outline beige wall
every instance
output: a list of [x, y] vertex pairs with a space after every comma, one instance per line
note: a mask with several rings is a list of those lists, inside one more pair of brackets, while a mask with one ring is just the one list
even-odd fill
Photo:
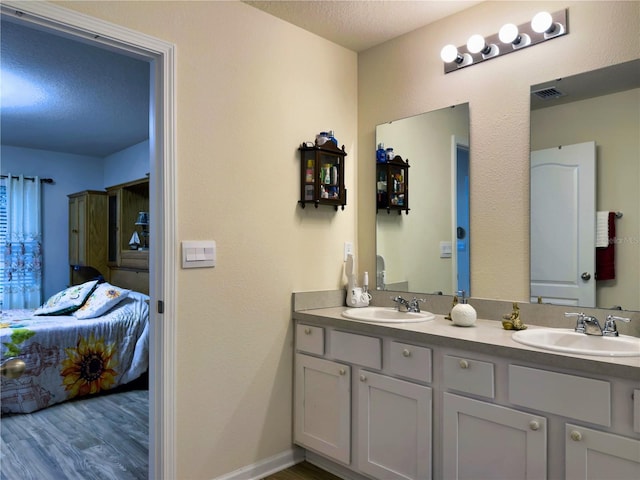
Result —
[[619, 305], [628, 310], [640, 310], [640, 191], [640, 93], [640, 88], [628, 91], [532, 111], [531, 117], [531, 149], [537, 150], [591, 141], [595, 141], [597, 148], [597, 185], [596, 210], [623, 212], [623, 217], [616, 222], [616, 280], [596, 282], [596, 304], [604, 308]]
[[[215, 239], [218, 256], [216, 269], [183, 270], [178, 267], [177, 367], [176, 418], [177, 472], [180, 479], [211, 479], [291, 448], [292, 368], [291, 292], [295, 291], [335, 289], [342, 285], [343, 241], [355, 239], [355, 174], [357, 110], [357, 59], [356, 54], [239, 2], [60, 2], [64, 6], [162, 39], [177, 45], [177, 240]], [[330, 128], [347, 151], [346, 174], [349, 203], [345, 209], [299, 207], [299, 144]]]
[[[365, 270], [375, 269], [375, 207], [368, 199], [374, 196], [375, 125], [388, 121], [465, 102], [470, 104], [471, 132], [471, 292], [476, 297], [529, 301], [529, 89], [532, 84], [634, 59], [640, 57], [640, 2], [487, 2], [369, 50], [359, 55], [358, 143], [361, 160], [358, 165], [359, 197], [358, 227], [359, 253]], [[506, 22], [525, 23], [540, 10], [556, 11], [569, 8], [569, 34], [537, 46], [444, 75], [439, 50], [447, 43], [462, 45], [472, 33], [493, 34]]]

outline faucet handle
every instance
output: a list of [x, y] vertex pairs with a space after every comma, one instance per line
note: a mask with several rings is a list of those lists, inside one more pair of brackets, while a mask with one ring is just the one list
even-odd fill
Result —
[[415, 297], [413, 297], [411, 301], [409, 303], [409, 310], [415, 312], [420, 312], [420, 308], [419, 303], [422, 302], [422, 303], [426, 302], [426, 299], [422, 298], [419, 299]]
[[577, 317], [576, 328], [575, 326], [575, 331], [581, 333], [585, 333], [585, 314], [582, 312], [565, 312], [564, 315], [566, 317]]
[[603, 331], [603, 336], [619, 336], [615, 321], [621, 321], [625, 323], [630, 323], [630, 318], [611, 315], [607, 315]]

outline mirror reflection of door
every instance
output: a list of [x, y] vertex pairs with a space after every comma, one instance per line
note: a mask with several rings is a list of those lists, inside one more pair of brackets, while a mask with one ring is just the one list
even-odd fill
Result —
[[470, 295], [470, 253], [469, 249], [470, 243], [470, 216], [469, 187], [470, 183], [469, 178], [469, 148], [456, 142], [456, 226], [457, 224], [455, 238], [456, 243], [457, 259], [456, 271], [457, 275], [457, 286], [454, 291], [464, 291], [466, 295]]
[[596, 204], [595, 200], [596, 184], [596, 142], [576, 144], [535, 151], [531, 152], [531, 301], [536, 302], [539, 296], [546, 303], [591, 307], [595, 307], [595, 234]]

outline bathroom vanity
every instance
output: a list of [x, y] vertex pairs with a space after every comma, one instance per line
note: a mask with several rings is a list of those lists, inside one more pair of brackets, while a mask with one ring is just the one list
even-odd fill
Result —
[[401, 479], [556, 478], [640, 478], [640, 357], [609, 357], [581, 356], [545, 351], [520, 344], [511, 339], [512, 332], [502, 329], [501, 322], [479, 319], [473, 328], [456, 327], [442, 315], [423, 323], [384, 324], [351, 320], [341, 316], [346, 306], [295, 310], [294, 443], [306, 449], [307, 460], [345, 478]]

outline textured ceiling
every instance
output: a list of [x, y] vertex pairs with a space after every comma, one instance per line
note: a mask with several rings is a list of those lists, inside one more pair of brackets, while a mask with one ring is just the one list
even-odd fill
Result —
[[416, 0], [352, 0], [260, 1], [242, 0], [246, 3], [354, 51], [359, 52], [481, 3], [481, 1], [446, 0], [442, 1]]
[[147, 139], [149, 122], [149, 91], [150, 69], [148, 63], [77, 41], [3, 20], [0, 25], [0, 137], [2, 144], [76, 154], [104, 157]]

